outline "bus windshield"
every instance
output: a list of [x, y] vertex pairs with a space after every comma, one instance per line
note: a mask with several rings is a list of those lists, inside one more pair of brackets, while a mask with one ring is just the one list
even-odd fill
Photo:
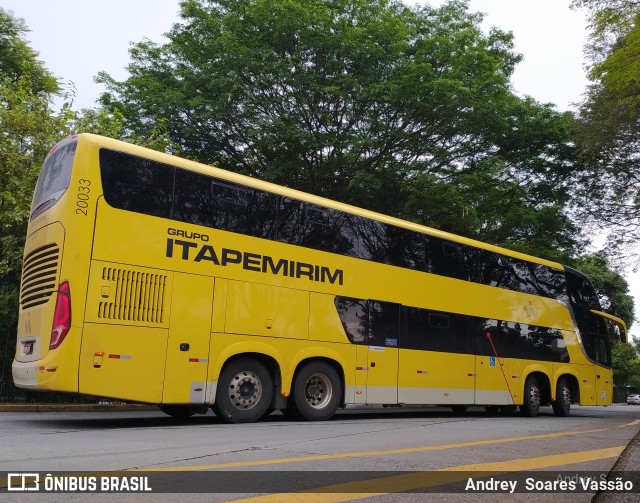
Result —
[[69, 186], [74, 158], [77, 144], [76, 140], [71, 138], [57, 145], [46, 158], [39, 176], [35, 191], [32, 205], [31, 220], [54, 205], [60, 198]]

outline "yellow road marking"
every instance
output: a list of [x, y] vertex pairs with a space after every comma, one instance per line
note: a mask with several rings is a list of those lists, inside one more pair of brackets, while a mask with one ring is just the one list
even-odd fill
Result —
[[607, 431], [603, 428], [588, 430], [560, 432], [545, 434], [474, 441], [460, 443], [385, 450], [324, 454], [284, 458], [279, 458], [263, 460], [243, 461], [203, 465], [150, 468], [138, 468], [137, 471], [156, 472], [191, 471], [246, 467], [251, 466], [261, 466], [279, 464], [296, 463], [310, 461], [328, 460], [370, 456], [386, 456], [390, 455], [443, 450], [476, 446], [542, 439], [586, 434]]
[[617, 426], [619, 428], [627, 427], [632, 426], [634, 426], [640, 424], [640, 419], [632, 421], [632, 422]]
[[235, 500], [234, 503], [291, 503], [307, 501], [312, 493], [314, 503], [336, 503], [366, 498], [375, 496], [430, 487], [467, 480], [472, 472], [478, 476], [507, 471], [511, 472], [540, 469], [581, 463], [617, 457], [623, 452], [625, 445], [608, 448], [560, 454], [531, 458], [525, 458], [494, 462], [454, 466], [449, 468], [439, 469], [435, 472], [418, 472], [369, 480], [337, 484], [318, 488], [313, 492], [272, 494]]

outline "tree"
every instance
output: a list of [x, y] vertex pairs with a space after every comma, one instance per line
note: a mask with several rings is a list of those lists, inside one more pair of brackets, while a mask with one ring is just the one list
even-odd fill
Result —
[[640, 360], [632, 345], [620, 342], [616, 342], [612, 349], [612, 361], [614, 385], [622, 388], [635, 387], [640, 387]]
[[20, 81], [27, 81], [29, 89], [36, 94], [45, 93], [55, 93], [59, 91], [59, 86], [57, 80], [37, 59], [37, 53], [30, 47], [23, 37], [28, 30], [23, 20], [17, 19], [7, 12], [0, 8], [0, 73], [3, 77], [3, 81], [16, 84]]
[[0, 375], [0, 395], [8, 389], [5, 384], [10, 381], [9, 364], [14, 352], [21, 264], [27, 222], [33, 189], [42, 161], [51, 147], [59, 138], [64, 125], [64, 118], [52, 116], [49, 106], [49, 98], [60, 89], [56, 80], [37, 59], [37, 55], [23, 38], [26, 28], [23, 23], [0, 8], [0, 70], [3, 77], [0, 81], [0, 175], [0, 320], [0, 361], [3, 371]]
[[586, 8], [591, 16], [591, 38], [586, 50], [592, 61], [589, 77], [592, 82], [588, 89], [576, 122], [575, 137], [579, 148], [581, 163], [587, 168], [581, 181], [581, 200], [578, 205], [584, 217], [606, 225], [618, 239], [619, 244], [640, 239], [640, 173], [637, 167], [640, 156], [640, 56], [640, 2], [633, 0], [575, 0], [572, 6]]
[[[512, 35], [494, 29], [487, 35], [480, 29], [481, 15], [468, 12], [466, 1], [453, 1], [441, 7], [409, 7], [395, 0], [188, 0], [182, 3], [181, 22], [173, 26], [164, 45], [144, 41], [131, 47], [130, 77], [119, 83], [103, 72], [99, 78], [109, 89], [100, 100], [106, 108], [122, 112], [127, 133], [144, 137], [161, 122], [181, 155], [310, 192], [502, 244], [528, 246], [536, 229], [546, 228], [551, 243], [542, 251], [549, 255], [551, 247], [560, 246], [569, 254], [578, 244], [564, 211], [572, 147], [569, 141], [566, 117], [529, 99], [517, 98], [510, 89], [510, 76], [521, 57], [512, 52]], [[503, 186], [489, 197], [482, 197], [488, 186]], [[519, 208], [507, 213], [504, 196]], [[452, 196], [451, 203], [443, 197], [431, 199], [444, 191]], [[526, 215], [524, 228], [518, 223], [518, 214]], [[551, 217], [562, 225], [544, 226]]]
[[27, 29], [23, 22], [0, 8], [0, 127], [0, 320], [0, 400], [6, 394], [12, 392], [10, 366], [15, 348], [18, 301], [24, 244], [33, 191], [42, 164], [51, 147], [77, 127], [85, 131], [105, 132], [116, 137], [122, 129], [118, 117], [105, 110], [89, 110], [79, 113], [73, 112], [67, 104], [56, 114], [51, 108], [51, 98], [61, 91], [57, 81], [37, 58], [37, 53], [30, 48], [24, 37]]

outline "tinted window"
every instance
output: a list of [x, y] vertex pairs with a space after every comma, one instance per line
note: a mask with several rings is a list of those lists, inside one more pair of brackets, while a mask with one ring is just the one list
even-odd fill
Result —
[[105, 200], [110, 206], [121, 209], [166, 218], [172, 218], [172, 210], [174, 175], [175, 168], [168, 165], [118, 152], [105, 149], [100, 149], [100, 164], [102, 181]]
[[398, 266], [423, 271], [425, 270], [425, 248], [426, 238], [424, 235], [401, 228], [393, 226], [386, 226], [387, 240], [388, 244], [387, 253], [387, 263]]
[[404, 338], [403, 347], [423, 350], [445, 352], [471, 354], [474, 350], [469, 346], [468, 329], [468, 322], [466, 316], [410, 307], [404, 307], [406, 319], [406, 332]]
[[486, 356], [497, 356], [501, 358], [517, 358], [547, 361], [568, 362], [569, 358], [561, 331], [555, 329], [519, 323], [490, 319], [476, 319], [474, 326], [476, 341], [476, 350], [478, 354]]
[[212, 179], [201, 174], [178, 169], [175, 176], [174, 209], [174, 219], [181, 221], [209, 227], [219, 228], [224, 224], [226, 216], [224, 210], [212, 196], [209, 186]]
[[440, 248], [434, 251], [434, 259], [439, 261], [439, 274], [454, 278], [465, 280], [469, 281], [469, 275], [467, 269], [467, 265], [465, 262], [465, 249], [468, 247], [447, 241], [442, 241]]
[[[254, 236], [339, 254], [517, 291], [566, 300], [564, 275], [562, 271], [436, 237], [432, 237], [374, 220], [274, 194], [118, 152], [101, 149], [100, 156], [105, 198], [110, 205], [118, 208]], [[588, 295], [585, 288], [575, 286], [576, 292]]]
[[574, 305], [573, 310], [579, 330], [585, 352], [590, 359], [596, 362], [609, 366], [611, 365], [611, 348], [616, 335], [612, 330], [610, 326], [605, 319], [590, 312], [589, 307], [582, 305]]
[[428, 345], [428, 311], [423, 309], [411, 307], [404, 307], [404, 336], [402, 340], [402, 347], [413, 349], [427, 349]]
[[389, 249], [390, 245], [387, 233], [388, 226], [380, 222], [353, 215], [352, 222], [352, 226], [356, 240], [355, 239], [356, 251], [355, 256], [366, 260], [370, 260], [381, 263], [390, 263], [389, 256]]
[[398, 347], [399, 331], [400, 326], [399, 321], [399, 305], [394, 303], [374, 301], [369, 301], [369, 308], [370, 315], [369, 328], [369, 334], [368, 341], [369, 345], [394, 347]]
[[567, 268], [566, 272], [567, 288], [570, 303], [574, 305], [581, 305], [596, 310], [601, 310], [600, 304], [597, 295], [593, 286], [587, 277], [577, 271]]
[[73, 163], [77, 145], [77, 141], [70, 141], [67, 143], [59, 146], [51, 153], [47, 156], [41, 170], [36, 187], [33, 200], [31, 218], [33, 218], [38, 214], [50, 207], [56, 202], [68, 187], [70, 182]]
[[288, 198], [282, 197], [278, 210], [277, 232], [278, 240], [289, 243], [329, 252], [337, 253], [354, 257], [354, 243], [351, 219], [351, 215], [328, 208], [324, 208]]
[[347, 336], [352, 343], [361, 344], [367, 343], [368, 323], [368, 312], [367, 301], [345, 297], [335, 297], [335, 304], [344, 329]]

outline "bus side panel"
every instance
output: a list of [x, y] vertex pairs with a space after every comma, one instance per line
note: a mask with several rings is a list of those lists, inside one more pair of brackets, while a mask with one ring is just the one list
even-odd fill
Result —
[[213, 304], [214, 278], [174, 273], [171, 308], [171, 313], [164, 382], [163, 403], [205, 403], [205, 396], [209, 350], [211, 334], [211, 319]]
[[595, 364], [594, 371], [595, 375], [596, 397], [596, 405], [607, 406], [612, 404], [613, 386], [612, 371], [604, 367]]
[[168, 334], [168, 329], [119, 325], [87, 323], [84, 330], [80, 364], [80, 392], [105, 397], [159, 404], [162, 400], [165, 360]]
[[469, 354], [442, 353], [431, 351], [400, 349], [400, 356], [398, 392], [398, 402], [406, 404], [472, 404], [474, 399], [474, 356]]
[[80, 392], [100, 396], [160, 404], [162, 395], [172, 293], [173, 273], [165, 271], [110, 262], [93, 260], [90, 273], [85, 316], [85, 324], [80, 355]]
[[475, 355], [475, 404], [480, 405], [509, 405], [513, 404], [511, 387], [509, 381], [509, 376], [512, 374], [514, 361], [510, 359], [484, 355]]
[[236, 281], [228, 281], [226, 312], [226, 332], [230, 333], [277, 337], [291, 339], [308, 339], [309, 301], [309, 292], [305, 291], [246, 282]]

